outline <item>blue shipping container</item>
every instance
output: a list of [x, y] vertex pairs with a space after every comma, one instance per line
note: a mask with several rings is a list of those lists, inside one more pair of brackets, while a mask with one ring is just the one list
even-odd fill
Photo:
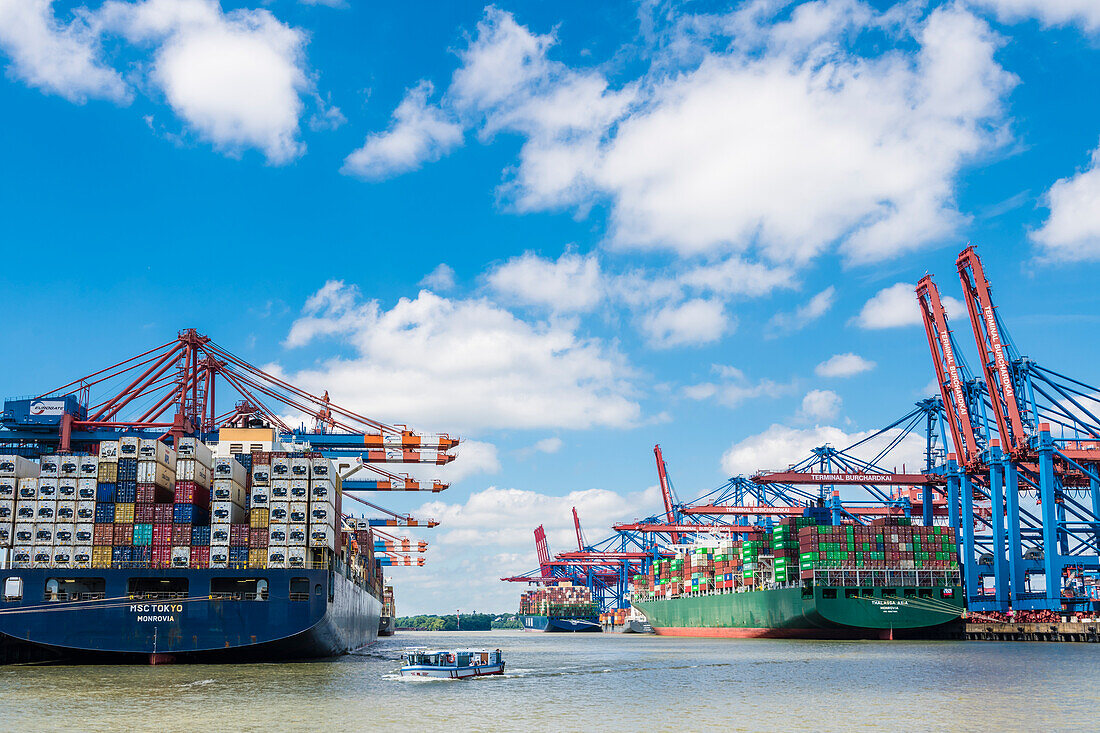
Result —
[[115, 507], [114, 503], [97, 503], [95, 511], [95, 523], [114, 523]]
[[136, 502], [136, 483], [130, 486], [124, 486], [122, 482], [120, 482], [116, 490], [116, 503], [132, 503]]
[[208, 525], [210, 521], [209, 511], [200, 507], [190, 504], [173, 504], [173, 521], [177, 524], [187, 524]]
[[116, 502], [117, 489], [115, 483], [98, 483], [96, 493], [96, 501], [102, 503], [112, 503]]
[[209, 526], [196, 525], [192, 527], [192, 533], [191, 546], [206, 546], [210, 545], [211, 531]]

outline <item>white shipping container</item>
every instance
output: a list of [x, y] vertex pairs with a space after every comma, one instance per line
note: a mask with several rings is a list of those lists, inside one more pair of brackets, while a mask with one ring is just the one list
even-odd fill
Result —
[[11, 499], [0, 499], [0, 522], [7, 523], [13, 523], [15, 519], [15, 500]]
[[212, 547], [216, 545], [228, 547], [230, 542], [230, 523], [212, 523], [211, 528], [211, 537], [210, 542]]
[[95, 514], [95, 502], [83, 500], [76, 503], [76, 518], [77, 522], [93, 522]]
[[215, 569], [224, 569], [228, 568], [229, 550], [228, 546], [212, 546], [210, 552], [210, 568]]
[[285, 524], [289, 522], [289, 502], [283, 501], [274, 501], [270, 503], [269, 520], [269, 524]]
[[259, 486], [253, 485], [251, 490], [250, 501], [250, 508], [264, 508], [269, 506], [269, 487], [265, 486]]
[[61, 500], [73, 500], [77, 499], [78, 493], [78, 486], [81, 479], [67, 478], [62, 478], [58, 479], [56, 499]]
[[291, 501], [308, 501], [310, 488], [310, 482], [307, 480], [291, 479], [289, 486], [289, 497]]
[[35, 519], [36, 523], [41, 523], [48, 522], [53, 523], [56, 519], [57, 504], [56, 500], [48, 499], [38, 499], [36, 507], [36, 514]]
[[22, 478], [18, 480], [16, 499], [38, 499], [38, 488], [42, 479], [34, 478]]
[[74, 544], [92, 546], [94, 534], [94, 524], [87, 522], [75, 524], [74, 537]]
[[43, 546], [52, 546], [54, 542], [54, 531], [55, 525], [51, 522], [47, 523], [34, 523], [34, 535], [33, 542], [36, 547]]
[[252, 469], [252, 486], [261, 485], [269, 485], [271, 478], [271, 468], [269, 464], [255, 464]]
[[293, 547], [305, 547], [308, 543], [308, 524], [293, 524], [288, 526], [287, 537], [287, 545]]
[[37, 514], [37, 499], [21, 499], [16, 501], [15, 506], [15, 513], [16, 521], [21, 522], [34, 522]]
[[14, 540], [14, 524], [0, 524], [0, 547], [12, 547]]
[[248, 522], [248, 518], [246, 510], [242, 506], [226, 501], [220, 501], [211, 503], [211, 522], [220, 524], [227, 523], [244, 523]]
[[54, 536], [55, 545], [61, 546], [64, 545], [73, 545], [75, 542], [75, 524], [69, 523], [59, 523], [55, 525]]
[[16, 478], [35, 477], [39, 476], [39, 464], [24, 457], [13, 455], [0, 455], [0, 477]]
[[350, 518], [349, 522], [354, 530], [367, 530], [371, 529], [369, 519], [365, 518]]
[[269, 532], [268, 545], [271, 546], [281, 545], [286, 546], [288, 537], [288, 525], [282, 524], [269, 525]]
[[191, 437], [182, 437], [177, 443], [177, 461], [185, 458], [197, 461], [200, 464], [208, 469], [212, 468], [213, 454], [210, 447], [197, 438]]
[[271, 472], [272, 480], [287, 479], [291, 478], [290, 473], [291, 458], [287, 456], [284, 455], [280, 456], [273, 456], [271, 463]]
[[15, 544], [29, 546], [34, 544], [35, 526], [33, 523], [19, 522], [15, 524]]
[[290, 497], [290, 480], [286, 479], [274, 479], [271, 484], [270, 501], [289, 501]]
[[13, 567], [20, 568], [28, 567], [32, 564], [33, 552], [33, 547], [20, 545], [13, 547], [12, 554], [12, 561]]
[[310, 489], [310, 503], [327, 503], [335, 507], [336, 491], [335, 485], [325, 482], [311, 482]]
[[39, 478], [57, 478], [59, 475], [59, 461], [57, 457], [50, 456], [41, 458]]
[[138, 455], [139, 461], [154, 461], [167, 467], [174, 468], [176, 460], [175, 450], [158, 440], [154, 439], [141, 439], [138, 451]]
[[174, 487], [175, 477], [174, 471], [167, 466], [157, 462], [143, 460], [138, 462], [137, 467], [137, 483], [152, 483], [162, 487], [170, 489]]
[[77, 490], [76, 499], [79, 501], [94, 501], [96, 497], [97, 479], [80, 479], [77, 484]]
[[40, 479], [38, 484], [37, 499], [45, 499], [56, 500], [58, 493], [59, 479]]
[[335, 529], [330, 526], [322, 524], [311, 524], [309, 528], [309, 546], [312, 548], [324, 548], [335, 549]]
[[118, 458], [138, 458], [141, 439], [137, 437], [124, 437], [119, 440]]
[[218, 502], [223, 502], [227, 501], [238, 505], [243, 508], [247, 503], [246, 498], [247, 494], [243, 485], [234, 481], [221, 479], [216, 479], [213, 483], [212, 500]]
[[79, 458], [78, 477], [84, 479], [89, 478], [95, 480], [98, 476], [98, 468], [99, 460], [97, 456], [82, 456]]
[[267, 564], [267, 568], [285, 568], [287, 563], [287, 549], [284, 545], [277, 547], [268, 547]]
[[61, 477], [77, 478], [79, 473], [79, 462], [76, 456], [64, 456], [59, 459], [58, 476]]
[[58, 522], [76, 522], [76, 512], [77, 502], [72, 500], [63, 500], [57, 502], [56, 518]]
[[289, 507], [289, 519], [290, 523], [299, 523], [308, 522], [308, 504], [305, 502], [290, 502]]
[[176, 481], [190, 481], [209, 489], [211, 485], [212, 476], [209, 467], [203, 465], [199, 462], [191, 459], [179, 459], [176, 465]]
[[71, 545], [55, 546], [53, 550], [53, 557], [52, 555], [53, 566], [63, 568], [72, 566], [72, 551], [73, 549]]
[[99, 452], [98, 456], [100, 461], [110, 463], [117, 463], [119, 455], [119, 441], [104, 441], [99, 443]]
[[324, 480], [335, 481], [335, 468], [330, 459], [322, 457], [317, 457], [312, 459], [311, 473], [310, 480]]
[[[17, 488], [19, 479], [12, 477], [0, 477], [0, 500], [5, 499], [14, 499], [17, 495]], [[35, 481], [38, 479], [30, 479]]]
[[287, 554], [287, 567], [296, 568], [302, 568], [306, 567], [306, 551], [304, 547], [288, 547]]
[[175, 568], [185, 568], [190, 566], [190, 546], [184, 547], [177, 546], [172, 548], [171, 557], [171, 566]]
[[335, 527], [336, 525], [336, 513], [335, 508], [325, 503], [316, 503], [309, 506], [309, 522], [312, 524], [324, 524]]
[[33, 548], [32, 561], [33, 566], [37, 568], [47, 568], [51, 566], [52, 562], [52, 546], [36, 546]]
[[76, 545], [73, 549], [73, 567], [87, 567], [91, 564], [92, 545]]
[[212, 474], [215, 481], [229, 479], [243, 486], [247, 483], [247, 475], [245, 467], [233, 457], [215, 457]]
[[291, 478], [298, 479], [309, 479], [310, 475], [310, 471], [312, 464], [312, 459], [303, 457], [294, 457], [290, 459], [291, 472]]

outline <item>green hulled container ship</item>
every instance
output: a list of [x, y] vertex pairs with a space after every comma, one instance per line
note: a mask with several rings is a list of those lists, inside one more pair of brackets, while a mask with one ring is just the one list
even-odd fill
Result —
[[874, 526], [822, 526], [807, 518], [790, 518], [770, 531], [744, 542], [728, 540], [686, 547], [675, 556], [658, 562], [653, 572], [634, 577], [633, 605], [644, 613], [657, 634], [688, 636], [766, 638], [886, 639], [938, 635], [957, 622], [964, 610], [963, 595], [956, 559], [954, 535], [945, 527], [911, 527], [906, 520], [891, 519]]

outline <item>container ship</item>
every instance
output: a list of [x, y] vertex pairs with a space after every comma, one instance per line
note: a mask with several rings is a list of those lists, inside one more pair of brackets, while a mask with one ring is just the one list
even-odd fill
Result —
[[[382, 606], [382, 572], [375, 559], [370, 528], [341, 520], [341, 480], [331, 460], [308, 450], [280, 450], [271, 429], [222, 429], [222, 439], [212, 446], [193, 438], [179, 438], [176, 450], [157, 440], [128, 437], [99, 443], [97, 455], [43, 456], [38, 462], [16, 455], [0, 456], [0, 515], [0, 539], [11, 546], [0, 608], [4, 661], [83, 657], [103, 661], [205, 661], [333, 656], [369, 644], [377, 637]], [[260, 449], [249, 453], [227, 453], [246, 444]]]
[[379, 636], [391, 636], [395, 633], [396, 623], [395, 608], [393, 590], [392, 586], [385, 586], [382, 598], [382, 608], [378, 633]]
[[594, 601], [588, 588], [574, 585], [567, 580], [548, 587], [523, 593], [520, 600], [520, 622], [525, 631], [548, 632], [601, 632], [598, 608]]
[[[421, 434], [366, 418], [298, 388], [251, 365], [189, 328], [174, 340], [37, 397], [8, 399], [0, 416], [0, 662], [62, 659], [98, 662], [207, 662], [328, 657], [369, 645], [379, 635], [383, 606], [383, 566], [415, 563], [388, 551], [371, 527], [437, 525], [407, 516], [355, 517], [346, 509], [355, 491], [429, 490], [413, 479], [376, 468], [376, 463], [448, 463], [457, 440], [441, 434]], [[313, 418], [313, 426], [288, 427], [287, 413]], [[432, 492], [447, 487], [434, 481]], [[357, 478], [363, 468], [371, 480]]]
[[907, 519], [884, 518], [869, 526], [819, 524], [814, 518], [786, 518], [757, 540], [719, 540], [680, 547], [675, 557], [659, 560], [653, 573], [635, 576], [632, 602], [659, 635], [758, 638], [884, 639], [936, 636], [959, 619], [965, 609], [954, 536], [947, 526], [911, 526]]

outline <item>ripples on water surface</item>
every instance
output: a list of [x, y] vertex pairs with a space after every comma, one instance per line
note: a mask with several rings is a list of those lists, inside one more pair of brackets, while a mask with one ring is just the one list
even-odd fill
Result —
[[[251, 731], [307, 730], [334, 733], [369, 730], [532, 731], [860, 730], [1099, 730], [1097, 669], [1100, 645], [972, 642], [848, 642], [684, 639], [607, 634], [403, 633], [380, 641], [367, 652], [325, 662], [243, 665], [189, 665], [152, 667], [0, 667], [0, 729], [18, 731], [62, 730]], [[506, 651], [507, 676], [461, 681], [412, 681], [396, 677], [401, 647], [409, 645], [499, 647]]]

